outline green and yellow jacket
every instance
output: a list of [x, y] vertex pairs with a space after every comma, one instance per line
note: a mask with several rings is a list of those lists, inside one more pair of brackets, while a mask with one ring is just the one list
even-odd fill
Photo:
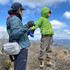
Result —
[[41, 31], [41, 34], [44, 35], [54, 35], [54, 31], [52, 30], [52, 26], [50, 22], [49, 22], [47, 17], [46, 17], [48, 13], [50, 10], [49, 8], [45, 7], [41, 10], [41, 16], [36, 23], [35, 26], [32, 27], [31, 30], [37, 29], [39, 27]]

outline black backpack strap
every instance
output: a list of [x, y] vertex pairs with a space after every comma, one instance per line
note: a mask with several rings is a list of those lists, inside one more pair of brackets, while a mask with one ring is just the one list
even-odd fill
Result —
[[9, 55], [11, 61], [14, 62], [14, 58], [13, 55]]
[[14, 62], [16, 60], [17, 56], [18, 55], [9, 55], [11, 61]]

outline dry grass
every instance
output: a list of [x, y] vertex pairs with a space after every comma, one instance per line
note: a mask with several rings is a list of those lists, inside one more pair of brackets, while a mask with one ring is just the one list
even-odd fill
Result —
[[[53, 48], [53, 61], [52, 61], [55, 66], [54, 67], [55, 67], [54, 70], [70, 70], [70, 54], [69, 54], [69, 50], [65, 49], [61, 47], [61, 48]], [[29, 48], [29, 55], [28, 55], [27, 69], [26, 70], [39, 70], [39, 61], [38, 61], [38, 56], [39, 56], [39, 49], [40, 49], [40, 44], [38, 42], [33, 42], [31, 43], [31, 47]], [[0, 70], [5, 70], [5, 68], [4, 68], [4, 63], [6, 59], [9, 59], [9, 57], [7, 55], [4, 55], [2, 54], [0, 55]], [[46, 70], [46, 68], [44, 70]], [[61, 48], [62, 48], [62, 49]], [[43, 69], [42, 70], [43, 70]]]

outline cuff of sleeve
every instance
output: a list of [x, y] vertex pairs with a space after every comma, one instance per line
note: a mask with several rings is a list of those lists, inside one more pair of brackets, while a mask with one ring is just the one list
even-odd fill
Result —
[[32, 28], [29, 30], [34, 30]]
[[28, 28], [25, 24], [25, 26], [28, 31]]

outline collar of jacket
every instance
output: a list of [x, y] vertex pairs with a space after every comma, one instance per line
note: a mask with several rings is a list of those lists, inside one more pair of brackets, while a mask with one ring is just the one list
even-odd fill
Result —
[[12, 13], [15, 15], [22, 21], [22, 18], [20, 14], [16, 12], [17, 13]]
[[17, 16], [22, 22], [22, 18], [20, 14], [16, 12], [12, 12], [10, 15], [10, 16], [13, 15]]
[[10, 17], [15, 16], [17, 16], [13, 14], [13, 15], [8, 16], [7, 19], [7, 21]]

